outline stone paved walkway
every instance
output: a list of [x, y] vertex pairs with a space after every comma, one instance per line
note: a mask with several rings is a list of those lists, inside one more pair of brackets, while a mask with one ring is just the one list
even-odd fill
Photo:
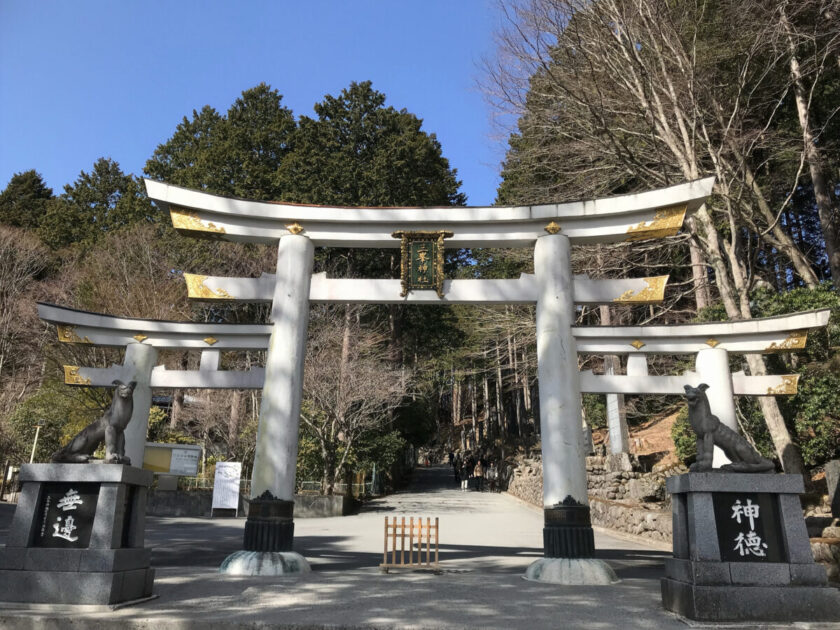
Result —
[[[622, 582], [609, 587], [564, 587], [527, 582], [521, 577], [529, 563], [541, 555], [542, 511], [503, 494], [460, 492], [446, 467], [419, 469], [409, 491], [372, 501], [357, 516], [296, 520], [296, 549], [311, 561], [313, 573], [299, 578], [234, 578], [217, 574], [218, 566], [226, 555], [240, 548], [244, 519], [149, 518], [147, 530], [157, 574], [155, 590], [159, 599], [115, 611], [92, 607], [0, 605], [0, 628], [68, 628], [100, 628], [201, 628], [372, 628], [589, 628], [686, 628], [685, 623], [661, 609], [658, 582], [666, 552], [596, 531], [597, 555], [612, 564]], [[381, 558], [384, 515], [440, 517], [442, 575], [404, 571], [384, 574], [377, 569]], [[9, 519], [0, 508], [0, 543]], [[799, 624], [801, 628], [833, 627]]]

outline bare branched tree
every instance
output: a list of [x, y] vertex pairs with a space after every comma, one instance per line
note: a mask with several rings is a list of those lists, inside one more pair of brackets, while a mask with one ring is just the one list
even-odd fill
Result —
[[338, 309], [325, 307], [314, 310], [310, 323], [310, 336], [307, 348], [304, 382], [304, 409], [300, 418], [309, 427], [319, 443], [323, 462], [322, 492], [332, 495], [336, 483], [340, 481], [345, 463], [360, 435], [390, 422], [389, 412], [397, 408], [408, 393], [410, 375], [406, 369], [394, 368], [389, 360], [389, 334], [378, 330], [369, 324], [361, 325], [358, 307]]
[[[786, 46], [783, 16], [771, 2], [724, 2], [645, 0], [525, 0], [502, 4], [510, 26], [500, 34], [500, 54], [497, 63], [488, 64], [489, 95], [499, 110], [519, 114], [518, 131], [513, 135], [501, 192], [525, 201], [601, 195], [661, 186], [714, 174], [717, 182], [714, 199], [687, 223], [692, 240], [691, 263], [698, 306], [708, 302], [705, 284], [709, 268], [729, 318], [751, 318], [749, 291], [761, 279], [755, 272], [755, 259], [760, 251], [771, 250], [787, 261], [802, 284], [813, 287], [819, 280], [812, 264], [781, 221], [793, 195], [802, 184], [810, 144], [779, 122], [796, 79], [791, 70], [791, 46]], [[802, 472], [802, 462], [774, 398], [761, 397], [760, 404], [785, 471]], [[762, 357], [751, 355], [746, 359], [753, 375], [767, 373]], [[825, 50], [835, 50], [830, 39], [819, 40]], [[788, 178], [780, 187], [780, 171]], [[812, 82], [819, 72], [811, 69]]]
[[40, 347], [43, 342], [45, 329], [38, 321], [32, 294], [36, 291], [37, 276], [47, 267], [49, 259], [48, 252], [35, 238], [18, 229], [0, 226], [0, 384], [0, 410], [7, 410], [27, 393], [31, 387], [40, 383], [41, 373]]

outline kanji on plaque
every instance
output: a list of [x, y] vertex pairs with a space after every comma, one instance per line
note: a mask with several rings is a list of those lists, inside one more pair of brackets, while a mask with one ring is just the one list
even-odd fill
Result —
[[768, 546], [754, 531], [749, 531], [745, 536], [742, 531], [736, 536], [734, 549], [738, 551], [741, 556], [753, 555], [761, 557], [765, 557]]
[[78, 528], [75, 524], [75, 520], [71, 514], [64, 519], [64, 523], [62, 525], [62, 517], [57, 517], [56, 521], [53, 525], [53, 532], [52, 537], [61, 538], [70, 542], [74, 542], [78, 541], [78, 536], [73, 536], [73, 532]]
[[410, 244], [410, 288], [415, 289], [429, 289], [434, 290], [436, 287], [436, 270], [433, 260], [436, 253], [436, 241], [415, 241]]
[[752, 499], [746, 499], [746, 505], [742, 504], [740, 499], [736, 499], [732, 507], [732, 516], [740, 525], [742, 517], [749, 520], [749, 526], [751, 530], [755, 530], [755, 521], [759, 516], [760, 507], [757, 505], [752, 504]]
[[781, 523], [777, 499], [774, 495], [758, 493], [713, 493], [713, 501], [721, 560], [725, 562], [787, 562], [787, 555], [781, 534]]
[[78, 491], [74, 489], [70, 489], [57, 503], [57, 507], [63, 511], [74, 510], [80, 505], [83, 505], [83, 501], [79, 495]]
[[33, 543], [37, 547], [51, 547], [84, 548], [88, 547], [93, 526], [98, 499], [100, 483], [43, 483], [38, 511], [39, 520]]
[[402, 289], [401, 296], [406, 296], [411, 290], [435, 290], [439, 296], [443, 297], [443, 267], [444, 239], [453, 236], [451, 232], [444, 231], [428, 232], [417, 232], [399, 231], [392, 234], [395, 238], [401, 238], [401, 273]]

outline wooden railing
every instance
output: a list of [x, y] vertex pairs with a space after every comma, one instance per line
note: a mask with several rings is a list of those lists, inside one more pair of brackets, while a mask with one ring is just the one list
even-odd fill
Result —
[[439, 568], [439, 522], [437, 516], [432, 524], [430, 517], [426, 517], [425, 524], [421, 518], [410, 517], [407, 523], [405, 517], [391, 517], [391, 522], [386, 515], [385, 520], [383, 561], [380, 565], [380, 569], [387, 573], [390, 568], [422, 568], [435, 570]]

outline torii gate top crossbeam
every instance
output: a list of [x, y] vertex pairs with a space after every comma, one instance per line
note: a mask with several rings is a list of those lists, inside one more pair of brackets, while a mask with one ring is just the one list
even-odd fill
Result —
[[717, 322], [670, 325], [578, 327], [572, 328], [579, 352], [598, 354], [693, 354], [705, 349], [718, 347], [732, 353], [768, 353], [800, 350], [805, 347], [808, 329], [826, 327], [830, 316], [830, 309], [823, 309], [765, 318], [725, 322]]
[[317, 246], [340, 247], [399, 247], [401, 242], [392, 235], [399, 231], [449, 231], [453, 235], [445, 241], [446, 248], [483, 247], [529, 247], [551, 224], [575, 243], [610, 243], [658, 238], [676, 234], [682, 225], [685, 216], [700, 208], [712, 191], [715, 178], [707, 178], [656, 190], [587, 201], [526, 206], [401, 208], [348, 208], [252, 201], [214, 195], [145, 179], [148, 196], [170, 214], [175, 228], [188, 235], [244, 242], [273, 242], [290, 233], [303, 233]]
[[106, 347], [124, 347], [130, 344], [140, 343], [162, 349], [266, 350], [272, 326], [265, 324], [216, 324], [168, 321], [119, 317], [73, 309], [45, 303], [38, 303], [38, 314], [41, 319], [56, 325], [59, 340], [66, 343], [87, 344]]
[[[733, 353], [762, 353], [798, 350], [804, 347], [808, 329], [826, 326], [830, 313], [829, 308], [768, 318], [729, 322], [652, 326], [573, 327], [572, 331], [579, 353], [608, 354], [695, 354], [701, 350], [718, 347]], [[112, 316], [82, 311], [50, 304], [38, 303], [38, 313], [43, 320], [56, 325], [60, 341], [111, 347], [123, 347], [136, 342], [162, 349], [266, 350], [272, 327], [267, 324], [213, 324], [165, 321]]]

